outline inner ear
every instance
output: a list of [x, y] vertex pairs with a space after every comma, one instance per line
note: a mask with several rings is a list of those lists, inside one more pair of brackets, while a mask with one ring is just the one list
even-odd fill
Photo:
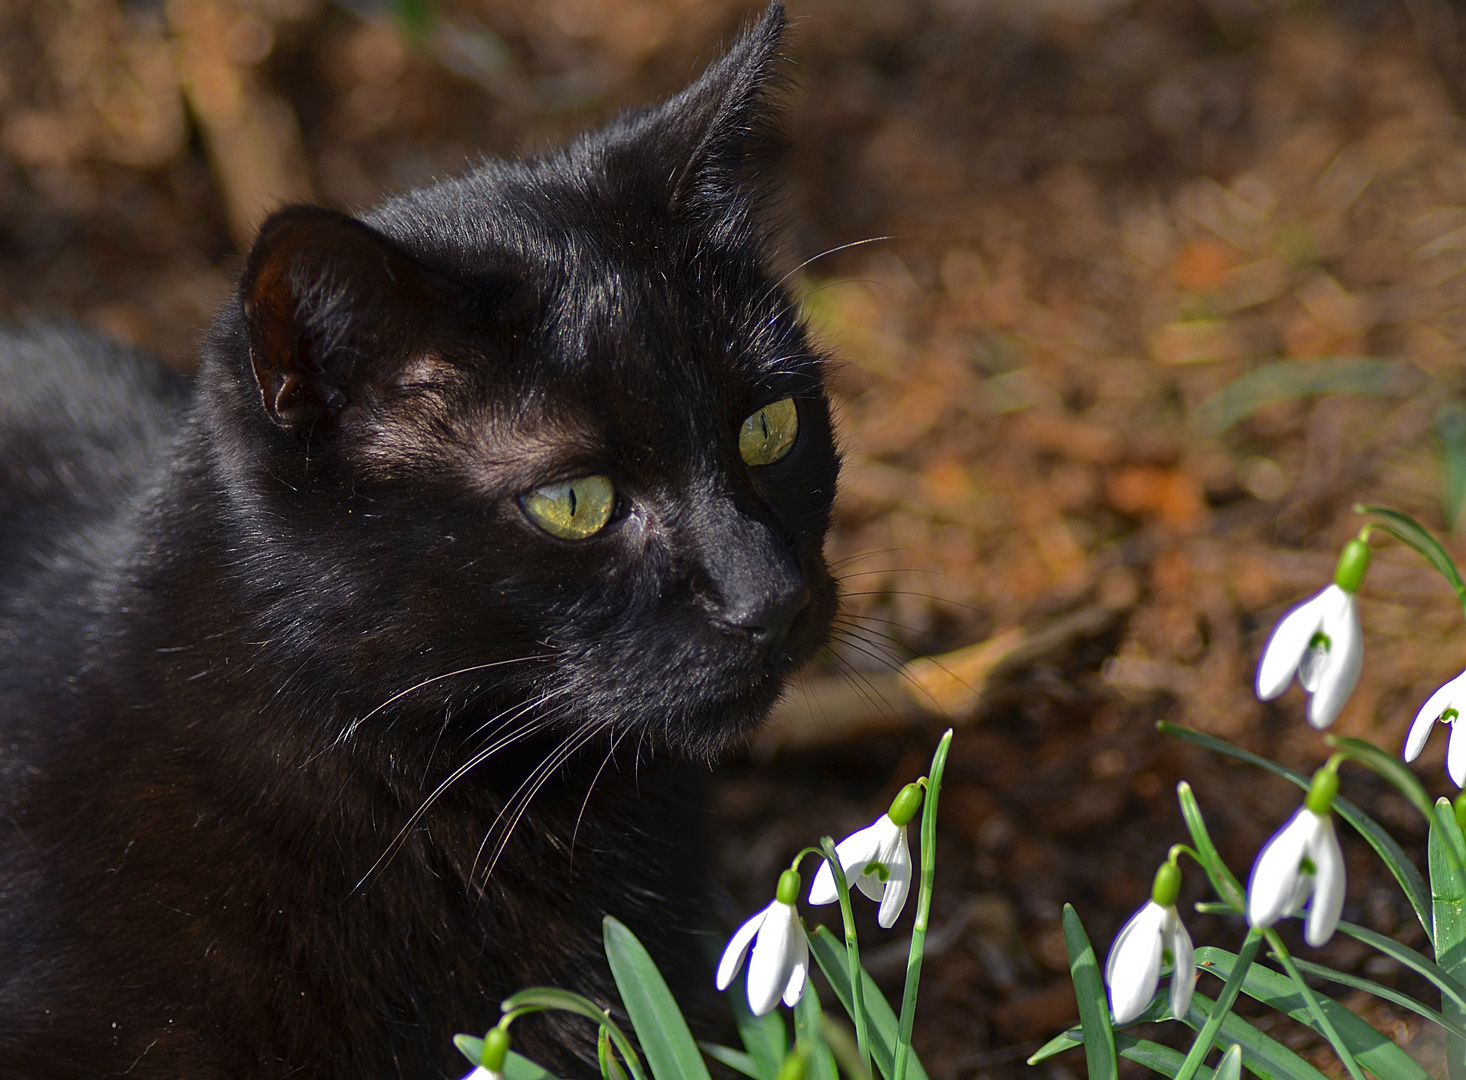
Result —
[[282, 429], [308, 433], [328, 430], [343, 408], [373, 384], [391, 380], [405, 360], [423, 356], [426, 327], [462, 302], [460, 288], [384, 236], [346, 215], [319, 208], [292, 208], [268, 219], [252, 249], [241, 288], [251, 364], [266, 415]]

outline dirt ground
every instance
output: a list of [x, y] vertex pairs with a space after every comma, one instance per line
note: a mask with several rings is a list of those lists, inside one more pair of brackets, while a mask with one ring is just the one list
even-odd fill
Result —
[[[1465, 14], [1445, 0], [795, 0], [785, 258], [831, 353], [847, 463], [832, 550], [847, 587], [846, 617], [828, 661], [803, 682], [769, 732], [718, 779], [721, 878], [746, 911], [765, 903], [779, 867], [803, 844], [865, 824], [925, 763], [944, 725], [958, 726], [942, 806], [933, 942], [918, 1023], [918, 1047], [934, 1080], [1033, 1076], [1022, 1059], [1075, 1017], [1059, 921], [1063, 903], [1074, 903], [1102, 954], [1182, 830], [1174, 784], [1189, 777], [1231, 866], [1243, 876], [1258, 845], [1299, 802], [1290, 786], [1156, 733], [1155, 720], [1188, 724], [1309, 770], [1326, 754], [1295, 689], [1266, 707], [1251, 695], [1251, 671], [1268, 630], [1287, 605], [1325, 584], [1360, 500], [1392, 503], [1455, 538], [1466, 479], [1461, 343], [1466, 339]], [[0, 316], [70, 317], [154, 349], [179, 368], [240, 267], [240, 249], [271, 204], [311, 197], [349, 210], [487, 156], [533, 152], [681, 87], [753, 10], [741, 0], [465, 0], [428, 7], [424, 0], [5, 0], [0, 5]], [[1466, 660], [1450, 590], [1411, 554], [1385, 544], [1363, 592], [1367, 671], [1334, 730], [1397, 748], [1419, 703]], [[1345, 837], [1351, 879], [1345, 917], [1420, 945], [1407, 905], [1353, 837]], [[1403, 801], [1346, 769], [1345, 789], [1419, 854], [1424, 830]], [[1349, 998], [1432, 1068], [1441, 1049], [1400, 1015]], [[1337, 940], [1320, 959], [1410, 989], [1399, 970]], [[870, 968], [895, 986], [904, 938], [869, 928]], [[1416, 765], [1431, 792], [1450, 794], [1437, 738]], [[1189, 918], [1196, 939], [1236, 947], [1235, 923]], [[1334, 1076], [1343, 1073], [1302, 1031], [1271, 1027]], [[1083, 1074], [1081, 1054], [1039, 1068], [1055, 1080]], [[1188, 869], [1184, 899], [1205, 899], [1200, 874]]]

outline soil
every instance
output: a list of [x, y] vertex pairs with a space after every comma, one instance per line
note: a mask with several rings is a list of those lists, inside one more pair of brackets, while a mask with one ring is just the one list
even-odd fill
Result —
[[[1074, 904], [1102, 956], [1171, 845], [1186, 838], [1174, 788], [1189, 779], [1223, 854], [1238, 875], [1300, 799], [1289, 783], [1156, 731], [1161, 719], [1210, 733], [1309, 772], [1328, 754], [1296, 688], [1269, 705], [1254, 699], [1251, 672], [1269, 629], [1286, 607], [1327, 584], [1339, 546], [1361, 527], [1356, 501], [1387, 503], [1416, 515], [1459, 556], [1466, 455], [1460, 348], [1466, 336], [1466, 150], [1461, 119], [1463, 18], [1447, 0], [1276, 3], [1265, 0], [794, 0], [784, 259], [830, 354], [846, 462], [832, 553], [848, 596], [839, 639], [766, 736], [717, 779], [720, 877], [743, 911], [766, 904], [779, 868], [803, 845], [865, 825], [925, 766], [944, 726], [957, 728], [941, 802], [938, 871], [916, 1044], [933, 1079], [1032, 1076], [1024, 1058], [1077, 1017], [1060, 923], [1063, 904]], [[476, 0], [339, 5], [309, 0], [12, 0], [0, 8], [0, 315], [74, 319], [151, 348], [180, 369], [240, 266], [242, 245], [272, 203], [307, 197], [351, 210], [489, 155], [532, 153], [680, 88], [753, 10], [736, 0]], [[1367, 670], [1333, 732], [1397, 749], [1421, 701], [1464, 662], [1451, 589], [1401, 545], [1381, 543], [1362, 597]], [[1358, 837], [1344, 835], [1350, 881], [1345, 917], [1419, 946], [1424, 936], [1404, 899]], [[1424, 826], [1400, 796], [1351, 766], [1343, 789], [1422, 858]], [[1332, 989], [1437, 1072], [1443, 1051], [1412, 1017]], [[1307, 957], [1417, 992], [1399, 968], [1340, 937]], [[886, 988], [898, 993], [907, 930], [879, 931], [865, 910], [866, 960]], [[1303, 1028], [1251, 1011], [1259, 1023], [1335, 1077], [1344, 1071]], [[1187, 916], [1194, 938], [1235, 950], [1242, 932], [1233, 918]], [[1432, 794], [1452, 794], [1438, 736], [1414, 766]], [[1038, 1067], [1055, 1080], [1084, 1073], [1082, 1052]], [[1183, 900], [1211, 899], [1188, 863]], [[1176, 1043], [1174, 1023], [1146, 1033]], [[940, 690], [933, 669], [962, 675]]]

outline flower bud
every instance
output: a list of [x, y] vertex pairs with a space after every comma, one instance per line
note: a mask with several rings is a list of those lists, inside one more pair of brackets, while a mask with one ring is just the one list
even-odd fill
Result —
[[1370, 561], [1370, 548], [1367, 540], [1356, 537], [1344, 545], [1337, 563], [1334, 578], [1336, 584], [1348, 593], [1357, 593], [1366, 575]]
[[796, 870], [790, 869], [781, 873], [776, 890], [776, 898], [778, 902], [791, 906], [795, 904], [802, 884], [800, 875]]
[[1175, 907], [1179, 894], [1182, 877], [1179, 867], [1175, 862], [1169, 861], [1158, 867], [1153, 883], [1152, 898], [1155, 903], [1163, 907]]
[[909, 783], [902, 788], [893, 801], [887, 815], [896, 826], [906, 826], [921, 808], [923, 800], [923, 791], [918, 783]]
[[510, 1046], [510, 1034], [506, 1028], [496, 1026], [488, 1031], [485, 1037], [481, 1066], [492, 1072], [502, 1072], [505, 1059]]
[[1331, 812], [1334, 800], [1339, 790], [1339, 779], [1336, 771], [1326, 765], [1315, 773], [1305, 802], [1307, 809], [1320, 816], [1325, 816]]

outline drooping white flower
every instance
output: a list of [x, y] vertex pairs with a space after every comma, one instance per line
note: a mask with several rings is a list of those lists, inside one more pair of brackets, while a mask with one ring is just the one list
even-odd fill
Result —
[[1265, 702], [1281, 695], [1296, 673], [1303, 688], [1311, 694], [1306, 715], [1311, 725], [1322, 730], [1333, 722], [1357, 684], [1362, 666], [1362, 637], [1355, 594], [1334, 584], [1288, 612], [1275, 628], [1260, 659], [1256, 680], [1256, 695]]
[[501, 1071], [491, 1070], [479, 1065], [461, 1080], [505, 1080]]
[[[890, 928], [899, 916], [910, 890], [914, 870], [905, 828], [922, 802], [921, 788], [910, 783], [899, 793], [890, 810], [869, 826], [852, 834], [836, 845], [836, 855], [849, 883], [879, 904], [877, 919], [881, 928]], [[828, 862], [823, 862], [815, 875], [808, 897], [809, 903], [817, 905], [829, 904], [839, 900], [835, 880]]]
[[1345, 893], [1345, 863], [1330, 813], [1326, 808], [1321, 812], [1309, 806], [1317, 803], [1311, 790], [1308, 802], [1263, 847], [1254, 863], [1247, 890], [1247, 918], [1253, 927], [1266, 928], [1308, 905], [1303, 935], [1310, 946], [1318, 947], [1329, 941], [1339, 921]]
[[1110, 950], [1105, 975], [1116, 1025], [1129, 1024], [1143, 1013], [1154, 995], [1159, 981], [1161, 965], [1168, 959], [1174, 966], [1170, 991], [1170, 1006], [1173, 1017], [1183, 1018], [1189, 1008], [1194, 987], [1194, 951], [1191, 937], [1180, 920], [1176, 905], [1180, 883], [1179, 867], [1168, 861], [1157, 872], [1151, 898], [1121, 929]]
[[726, 988], [741, 968], [752, 945], [752, 955], [748, 957], [747, 996], [750, 1009], [754, 1015], [763, 1015], [771, 1011], [781, 998], [790, 1008], [798, 1003], [807, 983], [809, 960], [808, 941], [794, 903], [801, 885], [797, 871], [787, 870], [781, 876], [775, 900], [739, 927], [724, 950], [716, 972], [716, 986], [720, 991]]
[[1466, 671], [1462, 673], [1436, 690], [1420, 709], [1409, 732], [1403, 755], [1406, 761], [1413, 761], [1419, 756], [1436, 721], [1446, 723], [1451, 729], [1447, 750], [1447, 770], [1453, 782], [1460, 788], [1466, 788], [1466, 736], [1462, 735], [1463, 728], [1459, 721], [1461, 708], [1466, 706]]

